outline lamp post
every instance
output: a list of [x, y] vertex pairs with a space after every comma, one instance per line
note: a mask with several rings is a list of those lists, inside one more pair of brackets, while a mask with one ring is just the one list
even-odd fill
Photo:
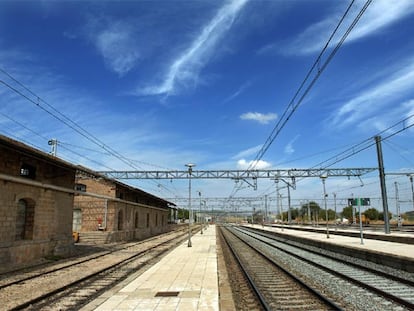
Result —
[[411, 186], [412, 199], [413, 209], [414, 211], [414, 192], [413, 179], [413, 175], [409, 175], [410, 182]]
[[204, 228], [204, 230], [207, 230], [208, 224], [208, 222], [205, 226], [205, 213], [207, 209], [207, 207], [206, 200], [203, 200], [204, 212], [202, 215], [203, 215], [202, 218], [202, 225]]
[[338, 226], [337, 217], [337, 212], [336, 197], [336, 193], [333, 193], [334, 197], [334, 202], [335, 218], [335, 231], [337, 231], [337, 224]]
[[200, 201], [199, 212], [199, 216], [198, 218], [201, 225], [201, 230], [200, 234], [203, 234], [203, 226], [202, 217], [200, 222], [201, 213], [202, 205], [201, 195], [201, 191], [198, 191]]
[[191, 238], [191, 226], [193, 215], [191, 205], [191, 181], [192, 169], [195, 165], [196, 164], [189, 163], [184, 165], [188, 167], [189, 181], [189, 205], [188, 203], [189, 211], [189, 217], [188, 236], [188, 247], [192, 247]]
[[325, 181], [327, 177], [326, 175], [321, 175], [320, 177], [322, 181], [323, 186], [324, 198], [324, 203], [326, 218], [326, 230], [327, 238], [329, 238], [329, 234], [328, 219], [327, 201], [327, 196], [325, 184]]

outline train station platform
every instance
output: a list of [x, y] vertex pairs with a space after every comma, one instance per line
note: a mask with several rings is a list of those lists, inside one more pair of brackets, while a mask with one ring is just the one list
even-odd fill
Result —
[[201, 235], [199, 231], [191, 237], [192, 247], [188, 247], [188, 240], [187, 240], [165, 256], [157, 263], [138, 277], [133, 276], [126, 280], [123, 285], [105, 294], [93, 302], [96, 307], [91, 310], [91, 303], [84, 310], [108, 311], [117, 310], [137, 310], [141, 311], [152, 310], [183, 310], [219, 311], [219, 303], [218, 276], [216, 244], [216, 229], [214, 225], [210, 225]]
[[275, 226], [249, 225], [244, 226], [267, 231], [271, 231], [280, 236], [285, 236], [289, 240], [304, 242], [309, 245], [323, 248], [327, 250], [359, 258], [409, 272], [414, 273], [414, 244], [412, 240], [414, 240], [414, 233], [394, 232], [387, 234], [379, 232], [363, 232], [363, 237], [361, 241], [360, 231], [356, 229], [350, 230], [344, 230], [329, 228], [329, 239], [325, 227], [321, 226], [317, 228], [313, 227], [283, 226]]
[[[224, 280], [219, 280], [218, 254], [219, 248], [216, 244], [216, 227], [211, 225], [201, 235], [200, 232], [192, 236], [192, 247], [188, 247], [187, 240], [181, 244], [141, 275], [132, 275], [122, 283], [81, 309], [81, 311], [108, 311], [117, 310], [164, 311], [171, 310], [182, 311], [198, 310], [205, 311], [234, 310], [232, 298], [223, 290]], [[414, 237], [414, 233], [391, 233], [392, 239], [388, 241], [373, 239], [364, 239], [362, 244], [359, 236], [341, 235], [340, 230], [330, 232], [329, 238], [327, 238], [326, 229], [320, 227], [315, 230], [301, 231], [300, 228], [276, 227], [249, 224], [244, 226], [273, 232], [289, 241], [299, 241], [308, 245], [320, 247], [331, 251], [348, 255], [414, 273], [414, 243], [403, 243]], [[389, 235], [382, 233], [375, 233], [384, 239]], [[402, 242], [395, 242], [399, 235]], [[232, 307], [226, 306], [227, 301]], [[348, 234], [350, 230], [345, 230]]]

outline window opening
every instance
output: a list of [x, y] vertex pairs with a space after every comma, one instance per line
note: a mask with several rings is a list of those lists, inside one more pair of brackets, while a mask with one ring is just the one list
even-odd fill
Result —
[[28, 164], [22, 164], [21, 168], [20, 169], [20, 176], [27, 178], [34, 179], [36, 178], [36, 167], [32, 166]]
[[123, 230], [123, 212], [121, 209], [118, 213], [118, 230]]
[[138, 228], [139, 224], [139, 216], [138, 212], [135, 212], [135, 228]]
[[31, 239], [33, 238], [34, 218], [34, 203], [30, 204], [25, 200], [22, 199], [18, 201], [16, 213], [16, 217], [15, 238], [16, 240]]
[[78, 191], [82, 192], [86, 192], [87, 186], [84, 184], [77, 183], [76, 185], [75, 183], [75, 190]]

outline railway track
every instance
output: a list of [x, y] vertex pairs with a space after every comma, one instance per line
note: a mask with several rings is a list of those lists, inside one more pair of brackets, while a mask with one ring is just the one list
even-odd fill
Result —
[[247, 278], [236, 259], [229, 245], [226, 241], [221, 230], [217, 230], [218, 240], [221, 246], [222, 254], [224, 259], [227, 272], [230, 277], [229, 278], [230, 285], [232, 289], [233, 300], [235, 305], [235, 310], [248, 311], [261, 311], [265, 310], [265, 309], [254, 289], [250, 284]]
[[159, 259], [159, 257], [187, 238], [186, 230], [162, 235], [147, 240], [134, 243], [128, 243], [116, 249], [98, 254], [90, 255], [85, 258], [73, 260], [56, 266], [33, 271], [25, 275], [3, 277], [0, 281], [0, 301], [2, 301], [2, 309], [7, 310], [77, 310], [81, 307], [121, 281], [132, 273]]
[[327, 298], [322, 294], [302, 282], [287, 270], [280, 266], [272, 259], [233, 234], [234, 230], [222, 229], [223, 235], [232, 252], [237, 259], [252, 287], [261, 303], [264, 310], [341, 310], [341, 308]]
[[[315, 282], [315, 276], [324, 276], [317, 286], [330, 293], [339, 304], [346, 305], [348, 299], [344, 293], [349, 294], [348, 296], [360, 300], [366, 299], [376, 303], [371, 306], [373, 310], [377, 309], [386, 310], [405, 309], [414, 310], [414, 282], [408, 278], [404, 278], [383, 271], [372, 269], [367, 266], [362, 266], [350, 260], [335, 258], [332, 255], [328, 256], [316, 250], [310, 250], [308, 246], [300, 247], [297, 245], [288, 245], [286, 240], [276, 238], [270, 234], [253, 232], [244, 228], [231, 228], [240, 238], [248, 241], [270, 257], [277, 258], [278, 262], [292, 270], [296, 270], [296, 274], [301, 275], [302, 279], [309, 281]], [[341, 292], [329, 289], [334, 287], [336, 283], [341, 285]], [[298, 265], [304, 269], [297, 269]]]

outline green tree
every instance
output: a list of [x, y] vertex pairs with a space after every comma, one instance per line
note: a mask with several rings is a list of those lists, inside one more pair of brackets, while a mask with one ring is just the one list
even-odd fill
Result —
[[299, 210], [297, 208], [293, 208], [292, 210], [291, 208], [291, 216], [292, 220], [295, 219], [299, 218]]
[[322, 215], [321, 216], [322, 211], [320, 207], [316, 202], [312, 201], [308, 203], [310, 204], [309, 205], [311, 213], [311, 219], [313, 220], [317, 218], [320, 219]]
[[253, 223], [256, 224], [260, 224], [262, 223], [264, 219], [264, 215], [262, 211], [257, 211], [253, 213]]
[[186, 209], [180, 209], [179, 207], [177, 214], [178, 219], [188, 219], [189, 217], [189, 211]]
[[352, 219], [353, 216], [352, 211], [353, 207], [352, 206], [348, 206], [344, 208], [342, 212], [342, 217], [348, 219]]
[[[384, 220], [384, 214], [383, 212], [379, 212], [379, 214], [378, 219], [380, 220]], [[392, 214], [390, 211], [388, 214], [388, 219], [390, 220], [392, 218]]]
[[379, 218], [379, 214], [380, 214], [378, 210], [374, 208], [370, 208], [368, 209], [364, 212], [365, 216], [371, 220], [378, 220]]

